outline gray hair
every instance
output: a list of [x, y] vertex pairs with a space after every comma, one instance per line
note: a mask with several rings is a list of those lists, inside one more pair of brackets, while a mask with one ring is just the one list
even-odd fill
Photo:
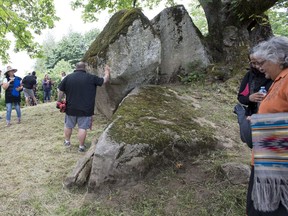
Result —
[[283, 69], [288, 68], [288, 38], [283, 36], [276, 36], [271, 38], [267, 41], [264, 41], [260, 43], [253, 48], [253, 56], [264, 60], [268, 60], [274, 63], [281, 65]]

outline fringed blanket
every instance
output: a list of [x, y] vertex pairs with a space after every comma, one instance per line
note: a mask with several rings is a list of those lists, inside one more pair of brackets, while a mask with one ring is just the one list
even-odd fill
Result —
[[253, 200], [255, 209], [265, 212], [276, 210], [281, 202], [288, 211], [288, 113], [276, 113], [274, 114], [259, 114], [253, 115], [251, 120], [254, 158], [254, 168], [255, 172], [254, 179], [254, 183], [252, 193], [252, 200]]

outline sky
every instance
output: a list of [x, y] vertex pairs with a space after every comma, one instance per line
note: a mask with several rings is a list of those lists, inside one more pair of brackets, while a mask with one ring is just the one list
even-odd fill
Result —
[[[55, 22], [55, 27], [52, 29], [44, 30], [40, 36], [36, 35], [36, 39], [40, 44], [44, 40], [48, 34], [52, 34], [57, 42], [70, 31], [69, 30], [75, 31], [77, 32], [84, 33], [94, 28], [99, 28], [97, 29], [102, 30], [108, 22], [110, 18], [113, 14], [108, 14], [107, 12], [103, 12], [99, 17], [99, 19], [97, 22], [89, 23], [84, 23], [81, 18], [81, 10], [73, 11], [70, 6], [71, 0], [54, 0], [55, 4], [56, 14], [60, 19], [60, 21]], [[36, 61], [32, 59], [24, 52], [14, 53], [12, 49], [9, 51], [10, 55], [11, 61], [10, 65], [18, 70], [17, 75], [21, 77], [25, 76], [29, 72], [33, 71], [33, 67]], [[163, 4], [152, 10], [144, 9], [143, 13], [150, 19], [154, 17], [164, 9], [164, 5]], [[187, 10], [188, 0], [180, 0], [176, 2], [186, 5], [185, 6]]]

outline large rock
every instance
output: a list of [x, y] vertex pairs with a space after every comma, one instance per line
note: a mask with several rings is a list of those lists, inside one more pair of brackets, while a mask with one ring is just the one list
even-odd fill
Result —
[[231, 183], [236, 185], [237, 184], [247, 184], [249, 180], [250, 174], [250, 168], [248, 165], [232, 162], [228, 163], [226, 163], [221, 165], [221, 169], [224, 174]]
[[156, 167], [160, 165], [163, 166], [170, 163], [176, 159], [185, 158], [189, 155], [196, 155], [202, 152], [215, 149], [217, 142], [218, 142], [214, 135], [214, 128], [206, 125], [202, 126], [197, 119], [197, 109], [192, 107], [193, 100], [182, 98], [178, 94], [172, 87], [150, 86], [142, 86], [144, 87], [134, 89], [123, 101], [114, 115], [112, 123], [108, 126], [100, 137], [96, 146], [93, 158], [92, 167], [88, 184], [88, 192], [98, 192], [103, 189], [117, 186], [121, 186], [141, 180]]
[[124, 97], [134, 88], [143, 84], [153, 84], [157, 83], [158, 75], [158, 69], [160, 62], [161, 43], [159, 38], [156, 34], [148, 19], [144, 16], [140, 10], [136, 9], [132, 9], [128, 10], [123, 10], [113, 15], [109, 22], [101, 33], [92, 44], [82, 60], [88, 62], [91, 72], [99, 75], [103, 75], [103, 66], [107, 63], [111, 69], [111, 84], [97, 89], [96, 108], [110, 119]]
[[204, 70], [210, 63], [209, 57], [201, 40], [201, 34], [195, 25], [183, 5], [172, 7], [164, 10], [154, 18], [151, 22], [155, 30], [160, 34], [161, 42], [161, 60], [160, 83], [164, 83], [173, 82], [179, 80], [178, 75], [184, 75], [192, 72]]

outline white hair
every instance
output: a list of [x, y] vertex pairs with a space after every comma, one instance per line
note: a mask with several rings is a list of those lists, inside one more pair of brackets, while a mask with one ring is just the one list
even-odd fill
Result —
[[274, 63], [282, 65], [283, 69], [288, 67], [288, 38], [283, 36], [276, 37], [276, 36], [271, 38], [267, 41], [264, 41], [260, 43], [253, 48], [253, 56], [260, 59], [272, 61]]

